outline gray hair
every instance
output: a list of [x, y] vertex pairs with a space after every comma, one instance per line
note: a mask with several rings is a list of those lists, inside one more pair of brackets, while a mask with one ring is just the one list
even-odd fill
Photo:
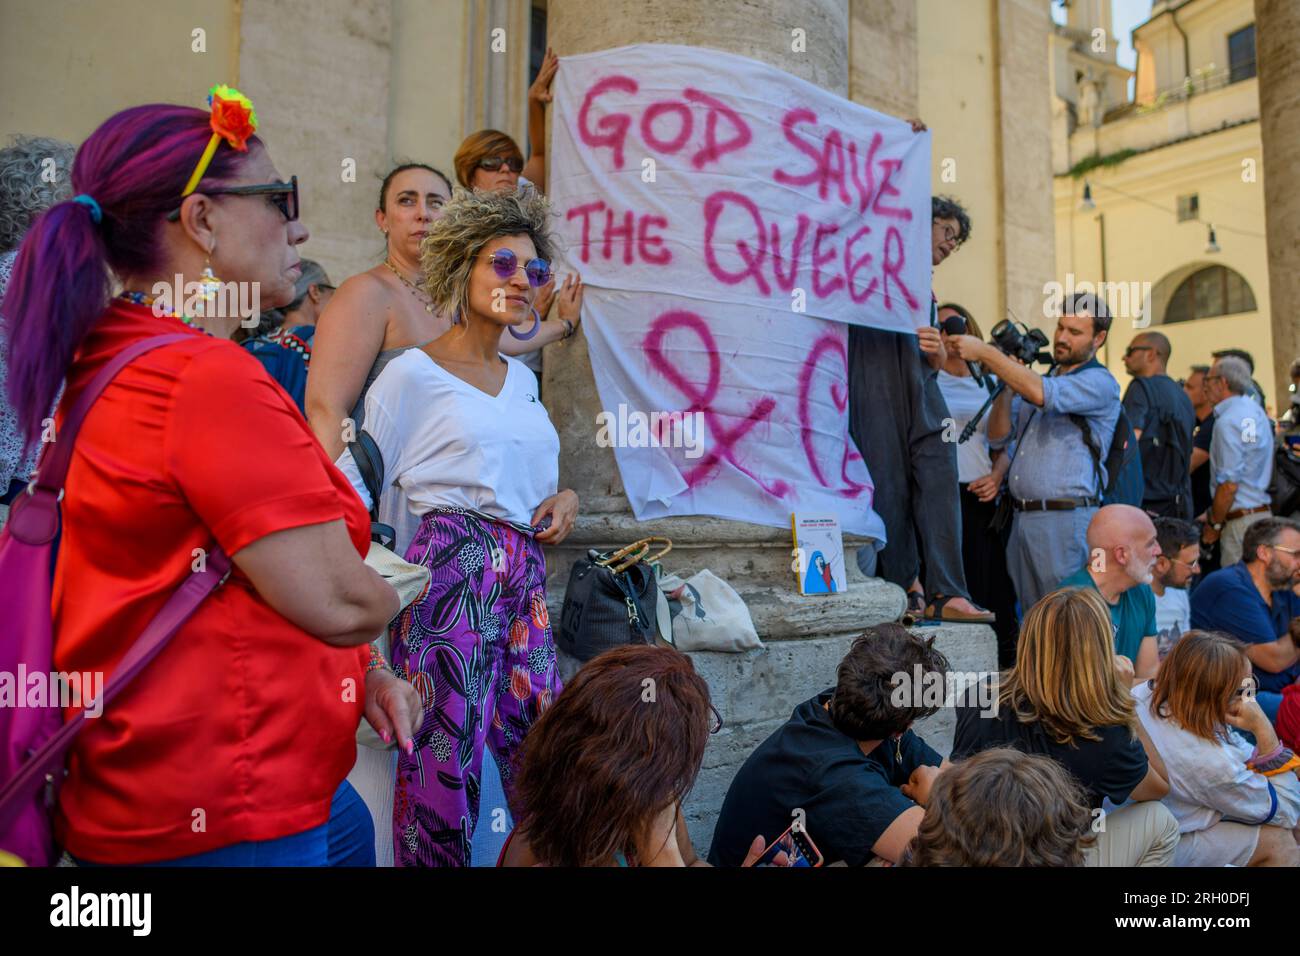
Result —
[[36, 217], [55, 203], [71, 198], [71, 172], [75, 151], [72, 144], [51, 138], [16, 135], [10, 146], [0, 149], [0, 252], [6, 252], [16, 248]]
[[1250, 393], [1253, 388], [1253, 383], [1249, 366], [1243, 359], [1233, 356], [1225, 356], [1217, 360], [1219, 371], [1225, 384], [1230, 392], [1237, 395], [1245, 395]]
[[489, 241], [503, 236], [526, 235], [530, 237], [540, 258], [552, 261], [554, 244], [550, 223], [551, 209], [549, 201], [535, 190], [504, 192], [471, 192], [458, 188], [443, 209], [441, 217], [433, 223], [421, 245], [421, 266], [424, 286], [436, 307], [442, 311], [467, 310], [469, 281], [476, 258]]

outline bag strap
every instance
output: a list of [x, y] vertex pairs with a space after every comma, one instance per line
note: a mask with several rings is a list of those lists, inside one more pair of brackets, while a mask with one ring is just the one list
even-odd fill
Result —
[[[594, 563], [603, 567], [615, 566], [610, 569], [616, 574], [620, 574], [636, 563], [644, 560], [648, 562], [658, 561], [671, 551], [673, 546], [670, 538], [658, 536], [644, 538], [614, 552], [594, 559]], [[650, 556], [651, 547], [657, 543], [664, 545], [656, 554]]]
[[[230, 574], [231, 561], [219, 547], [214, 546], [207, 556], [204, 570], [192, 573], [170, 596], [126, 654], [106, 683], [100, 700], [91, 703], [96, 712], [110, 704], [131, 681], [154, 659], [184, 622], [192, 616], [202, 602], [224, 582]], [[48, 738], [23, 765], [15, 776], [0, 791], [0, 831], [42, 780], [51, 788], [58, 782], [55, 777], [75, 739], [91, 716], [91, 708], [87, 707]]]
[[30, 488], [47, 490], [61, 496], [69, 467], [74, 444], [84, 418], [107, 385], [130, 362], [147, 352], [168, 344], [192, 338], [188, 333], [175, 333], [151, 337], [134, 343], [116, 354], [83, 390], [69, 410], [54, 442], [50, 443], [42, 454], [37, 473]]
[[355, 441], [349, 443], [348, 447], [372, 502], [370, 510], [371, 526], [371, 540], [391, 550], [395, 548], [395, 529], [379, 520], [379, 506], [384, 484], [384, 464], [382, 454], [372, 436], [363, 429]]
[[[1099, 487], [1099, 497], [1103, 496], [1110, 490], [1108, 476], [1104, 473], [1101, 463], [1101, 452], [1086, 417], [1078, 413], [1068, 413], [1067, 417], [1080, 431], [1087, 450], [1091, 458], [1095, 474]], [[1117, 419], [1116, 428], [1118, 429], [1120, 423]]]
[[382, 455], [372, 436], [363, 429], [358, 435], [356, 440], [348, 444], [348, 448], [352, 455], [367, 491], [371, 497], [372, 505], [370, 510], [372, 519], [377, 520], [379, 501], [382, 492], [384, 480], [384, 464]]
[[[43, 778], [52, 798], [56, 770], [60, 769], [74, 740], [91, 715], [91, 707], [98, 711], [113, 701], [127, 684], [159, 653], [182, 624], [195, 612], [201, 603], [229, 577], [231, 561], [220, 547], [213, 545], [201, 571], [193, 572], [171, 595], [124, 656], [106, 685], [99, 701], [94, 701], [47, 739], [0, 790], [0, 829], [4, 828], [25, 803], [35, 787]], [[191, 337], [185, 333], [151, 337], [123, 349], [95, 376], [70, 409], [62, 429], [62, 437], [48, 447], [30, 487], [31, 505], [44, 504], [56, 510], [70, 463], [73, 444], [87, 412], [114, 376], [131, 361], [147, 352], [167, 344]]]

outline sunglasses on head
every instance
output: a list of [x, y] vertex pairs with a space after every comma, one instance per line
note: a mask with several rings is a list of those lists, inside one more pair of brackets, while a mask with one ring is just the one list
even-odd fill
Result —
[[[287, 182], [279, 182], [242, 186], [203, 188], [195, 191], [208, 196], [234, 195], [239, 196], [265, 196], [281, 213], [288, 222], [298, 220], [299, 210], [299, 198], [296, 174]], [[181, 215], [179, 206], [166, 217], [168, 221], [177, 221]]]
[[[507, 280], [513, 277], [520, 267], [515, 253], [508, 249], [501, 249], [488, 256], [495, 273], [500, 279]], [[545, 285], [552, 279], [551, 265], [545, 259], [535, 258], [526, 263], [523, 268], [531, 286], [535, 288]]]
[[478, 168], [491, 172], [495, 172], [504, 166], [512, 172], [517, 174], [521, 172], [524, 165], [522, 159], [515, 157], [494, 156], [481, 159], [478, 164]]

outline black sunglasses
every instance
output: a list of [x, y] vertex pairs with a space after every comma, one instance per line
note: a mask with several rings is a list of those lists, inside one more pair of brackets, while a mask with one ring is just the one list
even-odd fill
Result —
[[478, 164], [478, 168], [491, 172], [495, 172], [503, 166], [517, 174], [521, 172], [524, 164], [521, 158], [496, 156], [482, 158]]
[[[232, 195], [241, 196], [265, 195], [277, 208], [288, 222], [298, 220], [299, 210], [299, 198], [297, 176], [293, 175], [288, 182], [283, 182], [231, 187], [220, 187], [194, 190], [208, 196]], [[179, 206], [166, 217], [168, 221], [177, 221], [181, 215]]]

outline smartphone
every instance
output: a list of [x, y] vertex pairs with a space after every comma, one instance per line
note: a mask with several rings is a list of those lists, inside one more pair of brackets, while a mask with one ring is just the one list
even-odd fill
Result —
[[754, 865], [760, 867], [775, 866], [774, 860], [779, 853], [783, 851], [787, 854], [789, 860], [787, 867], [808, 867], [813, 868], [823, 866], [823, 857], [806, 831], [793, 824], [786, 832], [772, 842]]

